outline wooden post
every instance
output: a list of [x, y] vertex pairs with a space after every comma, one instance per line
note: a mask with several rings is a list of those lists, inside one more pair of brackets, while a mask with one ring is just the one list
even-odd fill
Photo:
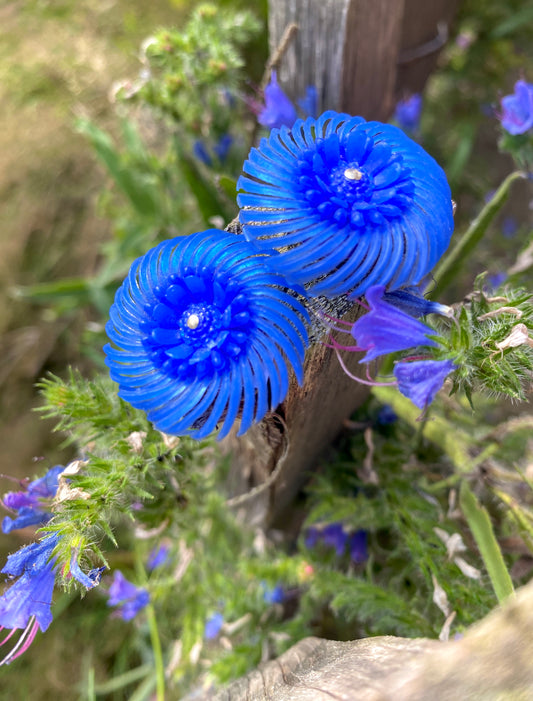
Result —
[[[278, 78], [284, 89], [295, 99], [303, 96], [308, 85], [317, 87], [320, 112], [329, 109], [361, 115], [369, 119], [387, 120], [400, 93], [407, 87], [410, 91], [421, 90], [435, 62], [445, 33], [443, 28], [453, 16], [456, 0], [344, 0], [270, 0], [269, 30], [272, 54], [279, 55], [273, 67], [278, 68]], [[234, 506], [243, 508], [246, 521], [262, 525], [284, 521], [286, 509], [318, 460], [322, 451], [338, 434], [344, 421], [367, 397], [369, 389], [347, 377], [333, 352], [318, 342], [307, 352], [303, 387], [293, 381], [287, 397], [277, 411], [238, 439], [233, 436], [225, 441], [233, 457], [230, 485]], [[361, 356], [353, 353], [343, 355], [350, 372], [362, 375], [365, 368], [357, 363]], [[276, 52], [288, 26], [295, 22], [298, 28], [284, 52]], [[356, 318], [360, 308], [350, 310], [351, 320]]]
[[269, 39], [272, 52], [276, 49], [287, 26], [294, 22], [299, 29], [277, 65], [281, 85], [293, 99], [302, 98], [308, 85], [314, 85], [318, 91], [319, 111], [331, 109], [382, 121], [388, 120], [398, 98], [405, 94], [422, 91], [428, 76], [435, 67], [439, 53], [447, 38], [449, 28], [458, 4], [458, 0], [326, 0], [269, 0]]

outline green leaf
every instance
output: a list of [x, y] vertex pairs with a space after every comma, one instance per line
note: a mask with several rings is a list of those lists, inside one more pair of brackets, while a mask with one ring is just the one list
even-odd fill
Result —
[[96, 685], [95, 690], [98, 695], [109, 694], [115, 691], [122, 689], [126, 686], [142, 679], [148, 678], [153, 679], [153, 669], [151, 664], [145, 664], [122, 674], [104, 683]]
[[36, 302], [47, 302], [56, 300], [63, 297], [70, 296], [75, 297], [81, 301], [86, 302], [90, 294], [90, 288], [89, 281], [84, 278], [76, 277], [74, 278], [66, 278], [58, 281], [41, 283], [29, 286], [18, 286], [12, 289], [13, 296], [20, 297]]
[[481, 506], [465, 480], [463, 480], [460, 490], [460, 505], [478, 547], [488, 573], [494, 590], [499, 603], [502, 603], [515, 592], [499, 546], [493, 531], [489, 516], [485, 508]]
[[183, 174], [192, 193], [196, 199], [199, 210], [206, 226], [213, 227], [212, 217], [222, 217], [225, 222], [229, 221], [234, 218], [236, 206], [235, 209], [229, 207], [223, 200], [214, 184], [203, 174], [193, 158], [181, 151], [179, 155], [180, 164]]
[[[77, 121], [77, 130], [88, 138], [97, 155], [105, 166], [117, 186], [123, 193], [140, 216], [151, 219], [156, 218], [160, 208], [159, 195], [156, 179], [149, 173], [144, 173], [128, 164], [124, 163], [124, 158], [114, 145], [109, 135], [88, 120], [83, 119]], [[138, 149], [138, 139], [135, 143], [133, 136], [133, 127], [123, 127], [123, 131], [127, 136], [127, 143], [132, 144], [134, 149]], [[146, 157], [144, 151], [142, 157]]]
[[220, 175], [217, 180], [217, 184], [225, 194], [231, 201], [236, 200], [237, 188], [237, 184], [235, 179], [230, 177], [226, 175]]
[[505, 179], [489, 202], [485, 205], [477, 217], [472, 223], [466, 233], [457, 242], [452, 250], [440, 263], [433, 272], [436, 283], [431, 292], [431, 298], [436, 299], [452, 282], [471, 253], [481, 241], [489, 226], [508, 198], [511, 186], [517, 179], [523, 179], [527, 176], [522, 171], [515, 171]]
[[515, 32], [525, 25], [529, 25], [533, 20], [533, 7], [530, 6], [525, 8], [518, 12], [514, 13], [505, 21], [500, 24], [490, 33], [489, 37], [493, 39], [498, 39]]

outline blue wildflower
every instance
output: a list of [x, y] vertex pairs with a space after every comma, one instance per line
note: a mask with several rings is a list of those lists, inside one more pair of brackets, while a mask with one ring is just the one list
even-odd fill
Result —
[[351, 333], [357, 341], [358, 349], [368, 351], [360, 362], [367, 363], [382, 355], [419, 346], [436, 346], [436, 342], [427, 337], [435, 332], [430, 327], [397, 308], [383, 301], [384, 286], [375, 286], [368, 289], [366, 293], [366, 298], [370, 306], [370, 311], [357, 320], [352, 326]]
[[306, 117], [308, 116], [316, 119], [318, 116], [318, 94], [316, 88], [313, 86], [308, 86], [304, 97], [298, 100], [298, 105]]
[[[226, 159], [230, 148], [233, 142], [233, 137], [229, 134], [224, 134], [219, 139], [212, 147], [212, 151], [220, 163], [223, 163]], [[205, 144], [202, 140], [196, 140], [193, 145], [193, 153], [196, 158], [208, 166], [213, 166], [213, 158], [211, 153]]]
[[177, 435], [189, 434], [198, 439], [206, 437], [222, 422], [219, 437], [224, 437], [240, 416], [240, 435], [284, 399], [289, 387], [288, 362], [292, 365], [299, 383], [303, 377], [303, 358], [307, 342], [305, 323], [308, 317], [304, 307], [286, 290], [287, 284], [283, 277], [271, 271], [265, 258], [256, 256], [244, 237], [217, 230], [209, 230], [186, 237], [165, 241], [134, 262], [128, 276], [116, 295], [105, 331], [112, 342], [104, 347], [112, 379], [119, 383], [119, 395], [135, 407], [146, 411], [149, 420], [162, 432]]
[[507, 239], [512, 239], [518, 231], [518, 224], [515, 218], [511, 216], [507, 216], [503, 219], [502, 226], [502, 232], [503, 236]]
[[170, 545], [167, 543], [163, 543], [158, 546], [153, 548], [149, 554], [147, 561], [147, 569], [151, 571], [164, 564], [168, 560], [170, 549]]
[[376, 419], [378, 424], [382, 426], [389, 426], [393, 424], [398, 420], [398, 416], [394, 410], [390, 405], [387, 404], [380, 407]]
[[490, 274], [487, 277], [488, 287], [490, 293], [500, 287], [508, 278], [508, 273], [501, 271], [496, 273]]
[[64, 466], [58, 465], [53, 467], [42, 477], [29, 483], [24, 491], [10, 492], [4, 495], [2, 503], [6, 508], [16, 511], [17, 515], [14, 519], [6, 515], [2, 522], [2, 533], [9, 533], [14, 530], [33, 525], [43, 525], [52, 518], [52, 513], [48, 511], [49, 502], [56, 494], [58, 487], [59, 475], [65, 470]]
[[341, 522], [334, 522], [320, 527], [312, 526], [306, 530], [305, 546], [310, 549], [320, 543], [329, 548], [334, 548], [336, 552], [337, 556], [342, 556], [346, 547], [348, 536]]
[[419, 128], [423, 102], [423, 97], [419, 94], [414, 94], [409, 97], [398, 102], [396, 106], [394, 117], [399, 127], [407, 132], [417, 132]]
[[305, 537], [304, 542], [306, 548], [311, 549], [315, 547], [319, 541], [321, 532], [316, 526], [312, 526], [307, 529]]
[[196, 158], [203, 163], [209, 167], [212, 163], [212, 158], [205, 144], [202, 140], [199, 139], [194, 142], [193, 147], [193, 153]]
[[276, 71], [272, 71], [270, 82], [266, 87], [264, 91], [265, 106], [258, 115], [258, 120], [261, 125], [270, 129], [274, 128], [278, 128], [284, 125], [291, 127], [298, 117], [296, 110], [292, 102], [279, 85], [277, 81], [277, 75]]
[[429, 406], [442, 386], [446, 378], [456, 367], [452, 360], [423, 360], [411, 362], [407, 361], [396, 363], [393, 373], [398, 382], [398, 390], [412, 401], [419, 409], [423, 410]]
[[501, 104], [503, 112], [500, 119], [503, 129], [512, 135], [516, 135], [523, 134], [533, 128], [533, 85], [523, 80], [518, 80], [515, 85], [513, 94], [506, 96], [501, 99]]
[[204, 636], [206, 640], [212, 640], [217, 637], [224, 623], [224, 619], [222, 614], [219, 611], [210, 616], [205, 623]]
[[[44, 632], [49, 626], [52, 620], [51, 606], [56, 574], [55, 570], [56, 562], [51, 554], [59, 541], [60, 535], [56, 533], [47, 535], [37, 542], [26, 546], [8, 557], [7, 562], [1, 572], [8, 575], [11, 579], [18, 578], [4, 592], [0, 598], [0, 630], [7, 629], [12, 630], [2, 642], [0, 646], [9, 641], [18, 629], [23, 631], [16, 644], [6, 656], [0, 661], [0, 665], [9, 663], [22, 654], [30, 645], [39, 629]], [[98, 581], [91, 581], [91, 587]]]
[[327, 111], [317, 119], [298, 120], [292, 128], [273, 129], [268, 139], [262, 139], [259, 147], [251, 150], [238, 183], [238, 203], [245, 236], [263, 253], [281, 252], [271, 262], [290, 282], [308, 286], [311, 294], [331, 297], [343, 294], [360, 296], [372, 285], [386, 285], [390, 290], [418, 284], [433, 267], [448, 247], [453, 228], [453, 214], [450, 190], [444, 172], [431, 156], [396, 127]]
[[413, 317], [418, 318], [430, 314], [437, 314], [448, 317], [453, 316], [453, 308], [427, 299], [420, 295], [416, 288], [403, 288], [398, 290], [394, 290], [389, 292], [385, 291], [383, 295], [383, 300], [387, 303], [398, 308]]
[[272, 588], [268, 587], [265, 582], [260, 582], [263, 589], [263, 599], [265, 603], [270, 604], [278, 604], [282, 603], [285, 599], [285, 593], [282, 586], [279, 584]]
[[73, 577], [87, 589], [90, 589], [99, 584], [102, 574], [106, 568], [105, 566], [92, 569], [86, 574], [82, 571], [79, 562], [79, 554], [77, 551], [73, 551], [70, 562], [69, 569], [69, 574]]
[[115, 570], [113, 581], [109, 589], [109, 598], [106, 604], [111, 607], [117, 607], [116, 614], [121, 617], [124, 621], [130, 621], [144, 608], [149, 604], [150, 599], [148, 591], [135, 585], [127, 580], [119, 570]]
[[219, 161], [222, 163], [226, 160], [229, 150], [233, 142], [233, 137], [229, 134], [225, 133], [218, 140], [213, 147], [213, 150]]
[[334, 522], [324, 527], [322, 531], [321, 538], [322, 542], [328, 547], [334, 548], [338, 556], [341, 556], [345, 551], [347, 540], [347, 535], [343, 527], [342, 523]]
[[362, 529], [355, 532], [350, 536], [349, 541], [350, 559], [356, 564], [362, 564], [368, 560], [367, 531]]

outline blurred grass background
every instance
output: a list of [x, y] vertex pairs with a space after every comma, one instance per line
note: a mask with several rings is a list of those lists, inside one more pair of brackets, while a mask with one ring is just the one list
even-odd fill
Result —
[[39, 307], [13, 297], [13, 286], [94, 273], [100, 243], [108, 237], [111, 224], [98, 216], [96, 200], [102, 188], [103, 174], [85, 138], [73, 130], [75, 116], [85, 115], [113, 133], [118, 127], [108, 95], [113, 81], [135, 75], [139, 66], [137, 56], [140, 41], [157, 27], [178, 24], [192, 3], [179, 0], [153, 0], [149, 3], [124, 0], [16, 0], [0, 6], [0, 99], [2, 106], [0, 117], [0, 306], [1, 365], [0, 370], [0, 472], [22, 475], [32, 474], [32, 458], [58, 449], [49, 438], [50, 427], [27, 411], [36, 401], [33, 383], [45, 370], [63, 367], [70, 362], [79, 363], [79, 325], [88, 321], [82, 317], [74, 327]]
[[[112, 82], [135, 75], [139, 68], [137, 56], [140, 42], [157, 27], [179, 24], [193, 3], [180, 0], [33, 0], [13, 0], [0, 5], [0, 237], [0, 427], [0, 473], [29, 478], [42, 471], [41, 459], [47, 467], [68, 457], [59, 447], [59, 436], [50, 433], [51, 425], [30, 411], [39, 401], [33, 384], [46, 370], [63, 370], [67, 364], [83, 364], [79, 349], [80, 332], [88, 317], [82, 314], [74, 325], [42, 308], [12, 296], [14, 286], [95, 273], [100, 243], [109, 236], [111, 223], [98, 215], [97, 202], [105, 177], [85, 138], [73, 130], [76, 116], [85, 115], [113, 134], [119, 128], [108, 95]], [[60, 625], [67, 608], [85, 606], [77, 596], [59, 595], [56, 604], [57, 629], [36, 643], [17, 665], [0, 670], [0, 699], [25, 698], [29, 701], [78, 698], [76, 687], [93, 658], [93, 647], [104, 661], [107, 648], [115, 651], [125, 630], [118, 621], [107, 626], [105, 641], [100, 637], [100, 624], [109, 617], [104, 600], [94, 606], [81, 631], [70, 625]], [[31, 537], [30, 529], [2, 538], [1, 559]], [[10, 483], [3, 482], [3, 491], [10, 490]]]

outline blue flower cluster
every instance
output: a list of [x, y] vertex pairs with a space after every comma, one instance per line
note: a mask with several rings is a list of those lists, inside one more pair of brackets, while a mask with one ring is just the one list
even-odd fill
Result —
[[[424, 280], [448, 246], [453, 228], [453, 210], [449, 187], [441, 167], [417, 144], [396, 127], [332, 112], [293, 123], [297, 112], [273, 76], [265, 94], [267, 104], [260, 117], [264, 124], [280, 124], [250, 153], [238, 183], [240, 215], [244, 236], [214, 229], [163, 242], [135, 262], [114, 300], [106, 330], [111, 343], [105, 345], [106, 362], [124, 400], [147, 413], [148, 419], [162, 432], [202, 439], [217, 429], [219, 439], [227, 435], [236, 421], [240, 422], [238, 436], [275, 409], [287, 395], [291, 372], [302, 383], [304, 354], [308, 344], [306, 300], [319, 294], [333, 299], [343, 294], [355, 299], [366, 293], [372, 311], [356, 326], [358, 347], [367, 350], [365, 363], [382, 354], [419, 345], [434, 346], [427, 326], [413, 318], [447, 309], [416, 294], [410, 289]], [[376, 323], [382, 336], [375, 336]]]
[[[0, 643], [0, 647], [12, 639], [17, 630], [23, 630], [16, 643], [0, 662], [0, 665], [9, 663], [25, 652], [34, 639], [38, 630], [45, 631], [52, 621], [51, 605], [56, 576], [56, 561], [52, 554], [61, 537], [55, 533], [45, 533], [39, 541], [23, 547], [15, 553], [8, 556], [7, 562], [1, 572], [7, 575], [11, 583], [0, 597], [0, 631], [5, 629], [11, 631]], [[65, 468], [59, 465], [52, 468], [41, 478], [30, 482], [24, 491], [6, 493], [1, 501], [3, 505], [18, 512], [15, 519], [5, 518], [1, 527], [4, 533], [29, 526], [46, 524], [54, 514], [46, 510], [58, 489], [59, 477]], [[93, 570], [85, 575], [79, 566], [77, 553], [73, 553], [70, 565], [70, 574], [88, 589], [98, 585], [103, 568]]]
[[[368, 363], [383, 355], [421, 347], [435, 347], [439, 345], [434, 338], [435, 332], [416, 317], [431, 313], [450, 316], [452, 310], [444, 305], [429, 301], [409, 290], [386, 293], [384, 286], [373, 286], [367, 292], [365, 296], [370, 307], [369, 311], [354, 323], [346, 325], [345, 333], [351, 333], [358, 345], [346, 347], [332, 341], [333, 348], [366, 351], [366, 355], [359, 362]], [[396, 363], [393, 372], [399, 391], [411, 400], [418, 408], [425, 410], [431, 403], [447, 377], [456, 367], [453, 360], [406, 359]]]
[[25, 489], [17, 492], [10, 492], [4, 495], [2, 503], [5, 508], [16, 512], [16, 518], [6, 516], [2, 522], [2, 530], [4, 534], [24, 527], [44, 524], [53, 516], [48, 510], [48, 503], [57, 493], [59, 476], [65, 468], [61, 464], [51, 468], [43, 477], [29, 483]]
[[309, 549], [314, 549], [320, 546], [335, 550], [337, 556], [342, 557], [348, 549], [351, 561], [355, 564], [361, 564], [367, 561], [368, 557], [368, 535], [366, 530], [362, 529], [355, 531], [346, 528], [342, 522], [333, 522], [328, 524], [320, 526], [312, 526], [307, 529], [305, 539], [305, 546]]

